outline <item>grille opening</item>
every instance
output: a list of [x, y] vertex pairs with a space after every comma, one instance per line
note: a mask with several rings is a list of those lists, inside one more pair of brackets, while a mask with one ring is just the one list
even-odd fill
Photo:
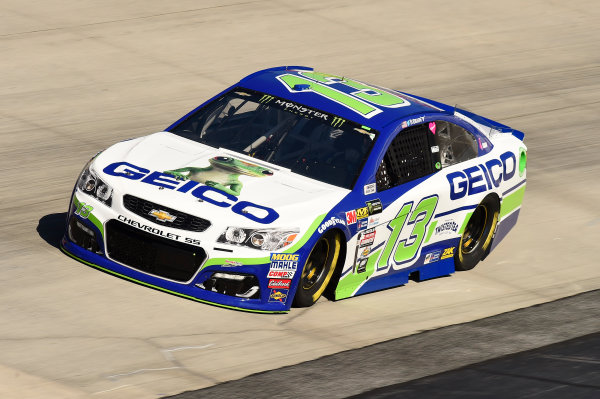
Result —
[[79, 246], [89, 251], [96, 253], [101, 254], [95, 232], [91, 229], [82, 223], [75, 217], [71, 217], [68, 226], [68, 233], [70, 240]]
[[[123, 203], [125, 208], [139, 216], [160, 225], [165, 225], [172, 228], [186, 230], [196, 232], [202, 232], [209, 228], [212, 223], [208, 220], [182, 212], [132, 195], [126, 194], [123, 198]], [[167, 212], [176, 218], [171, 222], [167, 221], [162, 221], [149, 214], [153, 210], [159, 210]]]
[[251, 299], [260, 299], [260, 292], [258, 279], [254, 275], [238, 273], [230, 273], [216, 272], [211, 275], [211, 277], [202, 283], [197, 285], [199, 288], [227, 295]]
[[199, 247], [167, 239], [139, 230], [117, 220], [112, 219], [106, 225], [107, 253], [109, 258], [138, 270], [161, 277], [181, 282], [189, 281], [197, 272], [206, 257], [205, 251]]

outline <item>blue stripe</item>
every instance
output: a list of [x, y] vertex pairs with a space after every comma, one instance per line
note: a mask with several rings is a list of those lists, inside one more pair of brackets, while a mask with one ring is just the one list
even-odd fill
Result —
[[506, 191], [503, 193], [503, 197], [507, 195], [509, 193], [515, 190], [521, 186], [522, 185], [526, 183], [526, 178], [519, 183]]
[[465, 210], [475, 209], [478, 206], [476, 205], [468, 205], [470, 206], [465, 206], [457, 208], [456, 209], [445, 212], [435, 215], [435, 218], [446, 216], [446, 215], [458, 212]]

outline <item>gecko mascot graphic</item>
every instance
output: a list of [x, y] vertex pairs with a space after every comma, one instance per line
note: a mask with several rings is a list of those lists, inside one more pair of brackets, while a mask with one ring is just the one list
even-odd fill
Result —
[[239, 196], [243, 185], [239, 178], [240, 175], [259, 177], [272, 176], [273, 172], [266, 168], [229, 157], [222, 156], [218, 156], [213, 158], [209, 159], [210, 166], [202, 168], [194, 167], [188, 167], [172, 170], [165, 171], [164, 173], [172, 175], [178, 179], [185, 180], [192, 180], [223, 191], [231, 195]]

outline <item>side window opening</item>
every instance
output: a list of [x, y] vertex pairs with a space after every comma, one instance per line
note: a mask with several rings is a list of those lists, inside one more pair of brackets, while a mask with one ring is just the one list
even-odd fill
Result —
[[444, 168], [476, 157], [478, 153], [477, 148], [477, 142], [475, 137], [466, 130], [459, 126], [445, 121], [435, 121], [435, 125], [437, 144], [439, 147], [441, 166]]
[[382, 191], [430, 174], [435, 172], [436, 154], [432, 153], [431, 147], [435, 145], [433, 135], [425, 124], [407, 128], [399, 132], [390, 145], [377, 171], [376, 176], [377, 191]]

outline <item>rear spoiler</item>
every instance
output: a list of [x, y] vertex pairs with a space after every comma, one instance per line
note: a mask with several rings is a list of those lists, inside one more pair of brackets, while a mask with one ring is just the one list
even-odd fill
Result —
[[489, 139], [492, 135], [510, 133], [521, 141], [523, 141], [525, 134], [518, 130], [509, 127], [500, 123], [457, 107], [454, 110], [454, 115], [459, 118], [464, 120], [469, 123], [476, 125], [482, 133], [484, 133]]

